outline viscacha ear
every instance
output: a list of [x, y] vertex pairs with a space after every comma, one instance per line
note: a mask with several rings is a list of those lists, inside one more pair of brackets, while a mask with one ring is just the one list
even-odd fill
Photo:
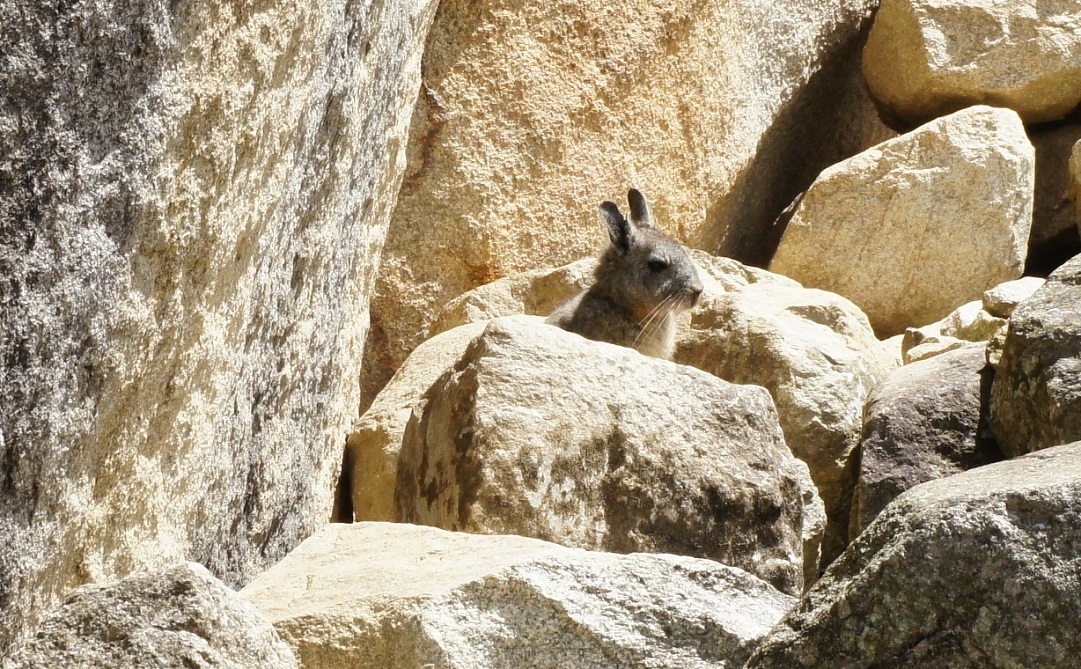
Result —
[[599, 208], [600, 216], [607, 228], [613, 245], [624, 254], [630, 249], [634, 235], [633, 228], [620, 212], [616, 204], [610, 201], [604, 201]]
[[635, 226], [645, 228], [652, 227], [653, 223], [648, 204], [643, 194], [636, 189], [630, 189], [628, 193], [628, 199], [630, 206], [630, 220]]

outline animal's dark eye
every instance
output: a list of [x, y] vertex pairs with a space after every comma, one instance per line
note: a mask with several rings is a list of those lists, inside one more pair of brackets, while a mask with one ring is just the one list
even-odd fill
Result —
[[664, 260], [660, 259], [650, 259], [647, 264], [650, 270], [654, 272], [661, 272], [669, 267], [669, 263]]

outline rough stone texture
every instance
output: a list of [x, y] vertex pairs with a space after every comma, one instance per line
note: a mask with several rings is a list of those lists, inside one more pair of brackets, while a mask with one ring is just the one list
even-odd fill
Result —
[[517, 536], [480, 536], [400, 524], [363, 523], [327, 526], [242, 591], [292, 644], [305, 668], [344, 669], [352, 667], [498, 669], [565, 669], [623, 667], [684, 667], [699, 669], [742, 666], [757, 642], [796, 600], [741, 570], [705, 560], [667, 555], [593, 553]]
[[984, 310], [982, 300], [975, 300], [959, 307], [941, 321], [941, 334], [972, 342], [985, 342], [989, 340], [998, 332], [1006, 328], [1007, 324], [1007, 319], [996, 317]]
[[99, 667], [113, 669], [292, 669], [299, 666], [293, 652], [255, 608], [196, 563], [182, 563], [160, 571], [136, 574], [112, 585], [86, 585], [75, 590], [58, 609], [49, 614], [37, 635], [22, 649], [2, 662], [3, 669], [67, 669]]
[[286, 2], [94, 0], [80, 2], [0, 0], [0, 324], [0, 591], [0, 653], [66, 590], [83, 582], [108, 580], [187, 557], [234, 585], [276, 560], [329, 517], [343, 431], [356, 417], [360, 352], [367, 321], [366, 302], [404, 162], [404, 142], [419, 75], [419, 54], [434, 5], [429, 2]]
[[1045, 276], [1067, 260], [1081, 251], [1081, 237], [1074, 195], [1071, 191], [1070, 164], [1071, 151], [1081, 138], [1081, 125], [1067, 125], [1047, 130], [1030, 130], [1030, 137], [1034, 145], [1036, 158], [1036, 187], [1032, 230], [1030, 234], [1026, 273]]
[[541, 3], [518, 0], [448, 0], [440, 4], [425, 55], [424, 86], [412, 124], [408, 170], [388, 238], [365, 356], [363, 396], [372, 398], [412, 348], [424, 339], [437, 312], [447, 301], [475, 287], [511, 274], [595, 255], [606, 238], [595, 213], [602, 199], [621, 201], [630, 186], [643, 190], [663, 231], [694, 246], [756, 264], [766, 263], [772, 250], [769, 231], [778, 213], [825, 167], [893, 135], [879, 120], [859, 75], [860, 50], [875, 0], [802, 0], [781, 4], [767, 0], [597, 0], [575, 3]]
[[[452, 300], [440, 311], [431, 328], [430, 336], [467, 323], [475, 323], [513, 315], [548, 315], [557, 306], [589, 285], [596, 262], [596, 258], [580, 260], [558, 268], [534, 270], [506, 277], [472, 290]], [[746, 265], [733, 259], [712, 255], [697, 249], [687, 249], [704, 285], [703, 295], [717, 295], [755, 283], [768, 283], [799, 288], [798, 282], [762, 269]]]
[[1081, 106], [1081, 15], [1074, 0], [882, 0], [863, 54], [863, 69], [871, 94], [888, 114], [915, 125], [975, 104], [990, 104], [1015, 109], [1028, 124], [1061, 119]]
[[661, 552], [706, 557], [748, 570], [788, 593], [799, 593], [804, 583], [804, 552], [813, 566], [821, 533], [821, 505], [804, 464], [794, 458], [785, 443], [772, 400], [763, 388], [733, 385], [695, 369], [643, 356], [632, 349], [592, 341], [544, 324], [536, 316], [494, 320], [452, 369], [443, 375], [417, 405], [406, 431], [399, 462], [396, 498], [399, 520], [464, 531], [531, 536], [571, 546], [619, 552]]
[[853, 499], [851, 536], [855, 537], [899, 494], [920, 483], [945, 477], [1003, 459], [988, 423], [990, 392], [993, 373], [986, 365], [984, 345], [969, 344], [962, 348], [894, 370], [874, 391], [867, 405], [864, 431], [859, 450], [858, 480]]
[[823, 291], [760, 282], [725, 294], [707, 295], [692, 313], [690, 328], [680, 339], [674, 361], [700, 368], [728, 381], [767, 387], [776, 405], [786, 442], [796, 456], [805, 462], [824, 501], [828, 522], [822, 560], [829, 561], [838, 555], [846, 542], [855, 469], [852, 457], [860, 438], [864, 404], [873, 388], [894, 366], [873, 333], [865, 316], [850, 301]]
[[1054, 272], [1043, 286], [1014, 309], [1002, 351], [992, 394], [992, 427], [1004, 452], [1011, 457], [1048, 447], [1081, 439], [1081, 254]]
[[417, 347], [353, 428], [347, 439], [345, 471], [351, 473], [347, 486], [351, 491], [353, 517], [359, 521], [395, 521], [394, 498], [399, 452], [413, 406], [439, 377], [460, 358], [471, 340], [483, 332], [485, 323], [474, 323], [455, 328], [435, 336]]
[[1028, 298], [1046, 283], [1044, 279], [1037, 277], [1023, 277], [1017, 280], [1006, 282], [985, 292], [982, 297], [983, 309], [991, 315], [998, 318], [1009, 319], [1017, 305]]
[[978, 106], [944, 117], [825, 170], [803, 197], [786, 229], [770, 269], [793, 278], [807, 286], [829, 290], [849, 298], [863, 310], [880, 336], [892, 336], [908, 327], [935, 321], [993, 286], [1021, 275], [1033, 211], [1034, 151], [1015, 112]]
[[431, 325], [429, 337], [461, 325], [480, 322], [511, 315], [535, 315], [546, 316], [566, 300], [592, 284], [596, 258], [590, 258], [577, 261], [561, 267], [532, 270], [502, 278], [469, 291], [453, 299], [443, 307]]
[[775, 628], [747, 665], [747, 669], [904, 667], [914, 669], [983, 669], [989, 667], [1070, 667], [1081, 653], [1081, 444], [1075, 443], [1006, 462], [993, 464], [913, 488], [894, 501]]

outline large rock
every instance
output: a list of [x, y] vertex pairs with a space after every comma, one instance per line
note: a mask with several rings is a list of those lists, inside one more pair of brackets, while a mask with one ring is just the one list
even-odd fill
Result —
[[807, 286], [840, 293], [861, 307], [881, 337], [940, 319], [960, 304], [979, 298], [982, 292], [1004, 281], [1019, 278], [1023, 267], [1033, 208], [1034, 151], [1015, 112], [979, 106], [942, 118], [825, 170], [803, 197], [786, 229], [770, 269], [793, 278]]
[[330, 516], [343, 433], [357, 416], [359, 367], [371, 284], [401, 176], [410, 110], [419, 82], [419, 57], [434, 4], [428, 1], [255, 3], [232, 0], [165, 2], [88, 0], [83, 2], [0, 0], [0, 287], [0, 471], [0, 651], [73, 586], [185, 558], [199, 561], [230, 584], [240, 584], [288, 551]]
[[347, 439], [344, 471], [349, 476], [345, 486], [351, 491], [352, 517], [344, 520], [373, 521], [395, 521], [394, 499], [399, 453], [413, 406], [439, 377], [460, 358], [471, 340], [482, 333], [485, 323], [471, 323], [437, 335], [417, 347], [370, 407], [353, 427]]
[[[431, 337], [414, 350], [356, 424], [347, 440], [345, 472], [349, 475], [345, 484], [351, 491], [353, 517], [357, 520], [394, 521], [393, 496], [399, 453], [407, 422], [414, 404], [443, 372], [460, 357], [469, 341], [482, 331], [485, 323], [499, 317], [517, 315], [547, 315], [559, 304], [588, 286], [596, 259], [585, 259], [558, 268], [534, 270], [507, 277], [477, 288], [450, 301], [433, 323]], [[697, 250], [690, 250], [709, 296], [755, 283], [768, 283], [798, 287], [795, 281], [725, 258], [712, 256]]]
[[1004, 452], [1010, 457], [1081, 439], [1081, 254], [1055, 271], [1041, 288], [1016, 307], [1011, 317], [992, 391], [991, 419], [994, 432]]
[[777, 214], [827, 166], [893, 135], [879, 121], [859, 75], [860, 48], [876, 0], [798, 0], [781, 5], [770, 0], [719, 0], [693, 1], [605, 0], [558, 4], [517, 0], [448, 0], [441, 2], [424, 56], [424, 81], [411, 131], [407, 174], [392, 224], [372, 312], [363, 379], [365, 397], [373, 397], [411, 350], [425, 338], [435, 314], [449, 300], [477, 286], [514, 273], [565, 263], [594, 253], [606, 239], [595, 212], [602, 199], [622, 200], [629, 186], [644, 190], [663, 231], [698, 247], [749, 262], [765, 263], [771, 250], [768, 233]]
[[741, 666], [757, 643], [795, 601], [744, 571], [705, 560], [667, 555], [619, 555], [589, 552], [516, 536], [479, 536], [401, 524], [329, 525], [241, 592], [255, 604], [294, 648], [304, 668], [341, 669], [356, 667], [419, 669], [432, 666], [467, 669], [570, 669], [612, 667], [684, 667], [698, 669]]
[[984, 345], [969, 344], [962, 348], [896, 369], [874, 391], [867, 405], [864, 431], [859, 450], [858, 481], [853, 499], [851, 536], [856, 537], [898, 495], [920, 483], [949, 476], [1003, 459], [989, 426], [988, 406], [993, 372], [986, 365]]
[[855, 468], [854, 451], [860, 440], [864, 405], [873, 388], [892, 370], [893, 360], [886, 356], [863, 313], [847, 299], [819, 290], [762, 282], [721, 294], [706, 295], [692, 314], [689, 328], [679, 339], [675, 361], [702, 369], [731, 382], [763, 386], [771, 391], [787, 443], [795, 455], [806, 463], [825, 504], [828, 521], [823, 560], [832, 560], [846, 544]]
[[901, 667], [927, 669], [983, 669], [989, 667], [1070, 667], [1081, 654], [1081, 596], [1081, 442], [1006, 462], [994, 464], [912, 488], [892, 503], [773, 630], [749, 662], [746, 669]]
[[1079, 141], [1073, 146], [1069, 164], [1070, 175], [1069, 188], [1069, 192], [1074, 202], [1076, 211], [1076, 222], [1080, 232], [1081, 230], [1081, 141]]
[[1074, 0], [882, 0], [863, 55], [863, 71], [872, 95], [890, 115], [915, 125], [974, 104], [987, 103], [1015, 109], [1028, 124], [1061, 119], [1081, 106], [1081, 16]]
[[86, 585], [75, 590], [58, 609], [49, 614], [37, 635], [22, 649], [1, 663], [2, 669], [69, 669], [98, 667], [114, 669], [293, 669], [299, 666], [293, 652], [255, 608], [196, 563], [182, 563], [161, 571], [137, 574], [111, 585]]
[[642, 356], [632, 349], [591, 341], [526, 316], [493, 321], [453, 368], [443, 375], [417, 405], [406, 432], [399, 461], [396, 501], [400, 520], [464, 531], [531, 536], [571, 546], [619, 552], [663, 552], [711, 558], [752, 572], [785, 592], [798, 593], [803, 587], [806, 566], [815, 564], [821, 531], [821, 505], [804, 464], [794, 458], [785, 443], [769, 392], [759, 387], [733, 385], [696, 369]]

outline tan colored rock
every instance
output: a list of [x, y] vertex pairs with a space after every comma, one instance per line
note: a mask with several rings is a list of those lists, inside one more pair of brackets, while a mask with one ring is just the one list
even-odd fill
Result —
[[186, 559], [197, 560], [229, 584], [238, 585], [274, 562], [329, 518], [343, 433], [356, 418], [361, 353], [374, 274], [405, 163], [405, 138], [419, 78], [419, 59], [435, 2], [242, 2], [238, 0], [133, 3], [92, 0], [70, 3], [0, 0], [0, 90], [0, 295], [0, 462], [5, 462], [0, 491], [0, 656], [72, 587]]
[[776, 216], [825, 167], [890, 136], [867, 97], [859, 72], [859, 50], [875, 0], [801, 0], [783, 5], [767, 0], [646, 1], [611, 0], [558, 4], [505, 0], [441, 2], [425, 54], [425, 77], [411, 131], [407, 174], [389, 234], [365, 359], [364, 397], [373, 397], [412, 348], [426, 337], [434, 317], [447, 301], [475, 287], [512, 274], [595, 255], [607, 240], [594, 213], [601, 200], [621, 201], [630, 186], [641, 189], [649, 199], [662, 230], [694, 246], [747, 261], [765, 263], [770, 252], [768, 233]]
[[405, 429], [411, 414], [413, 405], [444, 372], [459, 359], [471, 340], [483, 332], [485, 323], [474, 323], [455, 328], [438, 335], [418, 346], [352, 429], [346, 441], [345, 470], [351, 472], [349, 480], [354, 518], [359, 521], [395, 521], [394, 502], [398, 458]]
[[662, 552], [706, 557], [748, 570], [788, 593], [799, 593], [805, 579], [805, 552], [813, 570], [821, 531], [821, 505], [804, 464], [794, 458], [785, 443], [771, 398], [763, 388], [733, 385], [696, 369], [643, 356], [632, 349], [591, 341], [540, 322], [537, 317], [515, 317], [492, 321], [459, 362], [430, 388], [408, 424], [399, 462], [396, 502], [400, 520], [462, 531], [531, 536], [571, 546], [619, 552]]
[[1032, 214], [1034, 154], [1018, 116], [1009, 110], [978, 106], [944, 117], [825, 170], [804, 196], [787, 227], [770, 268], [805, 285], [838, 293], [855, 302], [867, 315], [879, 336], [890, 336], [914, 325], [935, 321], [999, 283], [1021, 276]]
[[1016, 110], [1027, 124], [1061, 119], [1081, 106], [1081, 14], [1072, 0], [882, 0], [863, 54], [863, 71], [873, 96], [892, 115], [915, 125], [975, 104], [992, 104]]
[[486, 321], [501, 317], [515, 315], [532, 315], [547, 316], [559, 305], [592, 283], [592, 274], [597, 259], [583, 259], [555, 269], [546, 268], [524, 272], [500, 279], [476, 288], [453, 299], [444, 306], [432, 324], [429, 337], [461, 325]]
[[851, 459], [860, 439], [864, 404], [872, 390], [895, 365], [873, 333], [865, 315], [848, 300], [823, 291], [778, 284], [758, 283], [720, 295], [706, 296], [692, 314], [690, 327], [680, 339], [674, 361], [700, 368], [728, 381], [765, 387], [771, 392], [787, 442], [794, 455], [805, 462], [824, 501], [828, 522], [822, 557], [827, 563], [839, 554], [847, 540], [848, 516], [855, 479]]
[[517, 536], [474, 535], [401, 524], [328, 525], [241, 593], [266, 615], [297, 652], [305, 669], [342, 669], [358, 667], [413, 669], [436, 666], [452, 669], [507, 669], [677, 666], [698, 669], [741, 666], [757, 643], [795, 601], [744, 571], [706, 560], [666, 555], [593, 553]]
[[79, 669], [83, 668], [138, 669], [216, 668], [225, 669], [294, 669], [299, 666], [293, 652], [255, 608], [196, 563], [183, 563], [153, 572], [139, 573], [114, 584], [93, 584], [82, 586], [67, 596], [63, 605], [49, 614], [37, 634], [21, 650], [0, 660], [2, 669]]
[[967, 347], [971, 343], [955, 337], [939, 334], [933, 334], [924, 338], [917, 344], [903, 351], [903, 361], [905, 365], [929, 359], [935, 356]]
[[941, 321], [941, 334], [971, 342], [987, 342], [998, 332], [1005, 329], [1007, 325], [1007, 319], [996, 317], [984, 310], [982, 300], [975, 300], [959, 307]]
[[1003, 283], [985, 292], [982, 297], [982, 302], [984, 311], [995, 317], [1007, 319], [1011, 316], [1016, 306], [1028, 298], [1045, 283], [1044, 279], [1037, 277], [1023, 277], [1017, 280]]
[[[583, 259], [558, 268], [534, 270], [513, 275], [476, 288], [448, 302], [433, 322], [429, 337], [463, 324], [481, 322], [511, 315], [536, 315], [547, 316], [558, 305], [592, 283], [592, 274], [597, 259]], [[703, 295], [716, 295], [756, 283], [767, 283], [798, 287], [797, 281], [728, 258], [712, 255], [697, 249], [688, 249], [704, 287]]]

